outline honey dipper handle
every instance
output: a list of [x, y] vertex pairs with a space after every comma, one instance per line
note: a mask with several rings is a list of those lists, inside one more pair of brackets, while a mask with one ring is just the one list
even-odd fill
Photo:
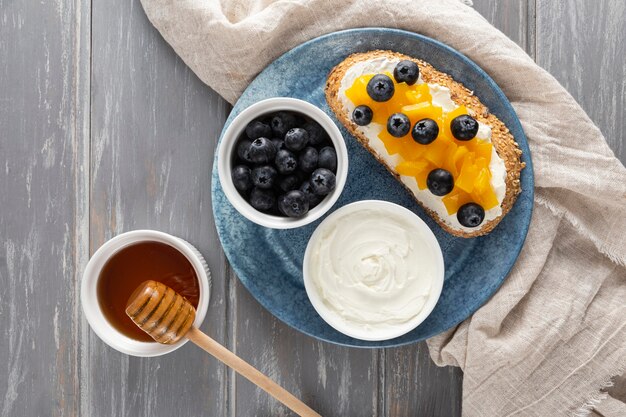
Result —
[[227, 365], [272, 396], [298, 415], [304, 417], [322, 417], [301, 401], [261, 372], [230, 351], [210, 337], [199, 330], [195, 327], [191, 327], [186, 336], [194, 343]]

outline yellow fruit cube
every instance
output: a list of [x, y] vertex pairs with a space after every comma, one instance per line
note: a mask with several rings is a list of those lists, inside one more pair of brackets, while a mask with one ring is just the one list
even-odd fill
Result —
[[488, 167], [488, 163], [486, 159], [475, 154], [474, 164], [479, 172], [480, 171], [484, 169], [488, 170], [489, 171]]
[[395, 168], [397, 173], [401, 175], [410, 176], [416, 177], [417, 176], [426, 169], [430, 164], [426, 161], [423, 160], [419, 161], [404, 161], [399, 163]]
[[378, 136], [383, 143], [387, 151], [390, 155], [394, 155], [399, 153], [402, 148], [402, 142], [400, 138], [397, 138], [389, 134], [386, 129], [383, 129]]
[[416, 181], [420, 190], [423, 190], [427, 188], [427, 177], [431, 170], [436, 169], [431, 165], [429, 164], [428, 168], [427, 168], [420, 172], [415, 176]]
[[345, 94], [355, 106], [362, 105], [369, 105], [373, 101], [367, 93], [366, 88], [367, 84], [374, 74], [369, 74], [358, 77], [350, 88], [346, 89]]
[[427, 149], [425, 153], [424, 152], [424, 157], [432, 163], [437, 167], [442, 167], [447, 156], [450, 151], [454, 152], [451, 146], [452, 144], [456, 148], [453, 142], [449, 141], [442, 137], [438, 137], [435, 141], [427, 145]]
[[479, 193], [481, 193], [489, 188], [491, 188], [489, 170], [485, 168], [484, 168], [482, 169], [481, 169], [476, 179], [475, 186], [475, 191]]
[[441, 166], [443, 168], [450, 172], [455, 179], [459, 175], [459, 170], [456, 165], [454, 161], [453, 157], [457, 152], [458, 146], [453, 142], [449, 142], [449, 143], [445, 151], [443, 162]]
[[410, 135], [402, 139], [402, 147], [399, 153], [406, 160], [423, 160], [423, 155], [427, 150], [429, 146], [420, 144], [414, 141]]
[[427, 83], [421, 83], [423, 84], [418, 84], [411, 86], [405, 95], [409, 101], [409, 103], [415, 104], [425, 102], [429, 103], [433, 100], [429, 89]]
[[442, 202], [443, 202], [449, 215], [456, 213], [461, 206], [472, 201], [471, 195], [465, 192], [459, 188], [455, 186], [453, 190], [448, 194], [442, 198]]
[[457, 172], [460, 172], [461, 169], [464, 161], [465, 156], [469, 153], [468, 148], [464, 146], [458, 146], [452, 156], [452, 160], [456, 167]]
[[[396, 84], [394, 86], [395, 89], [394, 94], [388, 102], [392, 108], [396, 109], [401, 109], [402, 107], [411, 103], [411, 98], [407, 97], [407, 93], [409, 92], [411, 87], [404, 83]], [[401, 111], [397, 110], [395, 111]]]
[[386, 126], [389, 116], [394, 113], [392, 107], [386, 102], [376, 102], [372, 101], [369, 105], [372, 110], [373, 114], [372, 121], [379, 124]]
[[499, 204], [491, 183], [491, 175], [488, 168], [483, 168], [478, 175], [472, 195], [473, 199], [486, 210], [493, 208]]
[[491, 160], [492, 152], [493, 145], [489, 142], [482, 140], [478, 140], [473, 149], [477, 157], [481, 157], [485, 159], [488, 166]]
[[437, 106], [433, 106], [429, 101], [420, 103], [403, 106], [401, 112], [411, 119], [410, 120], [413, 126], [416, 122], [425, 118], [429, 118], [435, 120], [440, 126], [441, 122], [442, 112], [442, 108]]
[[455, 185], [465, 192], [470, 193], [473, 191], [476, 179], [479, 173], [479, 169], [477, 167], [474, 163], [474, 154], [470, 152], [465, 158], [459, 175], [455, 183]]

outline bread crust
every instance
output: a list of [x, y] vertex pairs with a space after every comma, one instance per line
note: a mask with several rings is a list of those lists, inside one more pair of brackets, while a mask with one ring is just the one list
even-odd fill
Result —
[[[504, 216], [509, 212], [521, 191], [520, 178], [521, 171], [525, 165], [521, 160], [521, 151], [513, 136], [503, 122], [489, 112], [488, 108], [469, 90], [450, 76], [437, 70], [431, 65], [426, 62], [396, 52], [381, 50], [376, 50], [368, 52], [352, 54], [334, 68], [328, 76], [325, 89], [326, 100], [336, 116], [349, 131], [407, 190], [432, 218], [445, 230], [451, 234], [460, 237], [469, 238], [487, 234], [494, 229]], [[497, 153], [504, 162], [506, 170], [506, 192], [501, 204], [502, 212], [500, 216], [485, 223], [475, 230], [470, 232], [452, 228], [447, 224], [432, 210], [425, 206], [409, 188], [401, 181], [400, 176], [391, 166], [387, 165], [378, 153], [369, 146], [367, 138], [357, 130], [357, 126], [343, 110], [343, 105], [338, 95], [342, 80], [349, 68], [356, 63], [382, 57], [414, 61], [418, 66], [423, 80], [428, 83], [434, 83], [450, 88], [451, 98], [457, 105], [464, 105], [472, 111], [475, 119], [491, 127], [492, 133], [491, 140]]]

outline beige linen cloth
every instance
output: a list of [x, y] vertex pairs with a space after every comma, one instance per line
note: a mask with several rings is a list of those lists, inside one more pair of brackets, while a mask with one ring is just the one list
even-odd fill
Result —
[[462, 324], [428, 341], [431, 356], [438, 365], [458, 365], [464, 370], [463, 416], [546, 416], [587, 415], [593, 408], [607, 417], [626, 416], [624, 404], [601, 392], [615, 375], [622, 375], [626, 367], [626, 171], [610, 150], [601, 133], [580, 107], [552, 76], [536, 65], [528, 55], [469, 6], [457, 0], [385, 0], [376, 1], [324, 0], [279, 1], [259, 0], [142, 0], [145, 11], [155, 26], [197, 75], [232, 104], [252, 79], [270, 62], [296, 45], [323, 34], [347, 28], [374, 26], [399, 28], [420, 33], [439, 40], [462, 52], [483, 68], [497, 82], [514, 106], [530, 142], [536, 182], [534, 213], [525, 246], [512, 272], [492, 299]]

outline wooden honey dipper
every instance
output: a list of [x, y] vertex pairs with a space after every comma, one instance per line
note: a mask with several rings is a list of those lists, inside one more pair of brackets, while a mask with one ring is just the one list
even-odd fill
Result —
[[150, 280], [141, 284], [130, 297], [126, 309], [126, 314], [133, 320], [135, 324], [159, 343], [168, 344], [173, 344], [185, 336], [194, 343], [227, 365], [275, 398], [300, 416], [311, 417], [322, 417], [297, 398], [265, 375], [192, 325], [196, 314], [195, 308], [182, 296], [164, 284]]

